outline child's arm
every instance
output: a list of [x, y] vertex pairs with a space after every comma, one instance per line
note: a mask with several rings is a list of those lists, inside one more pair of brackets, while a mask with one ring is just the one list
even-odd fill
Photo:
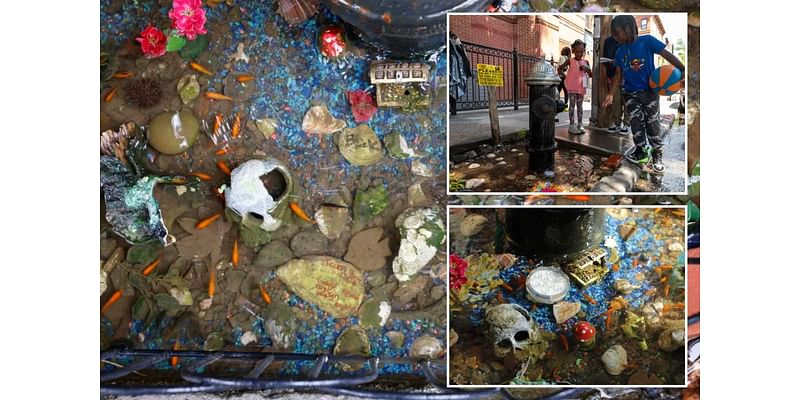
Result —
[[563, 64], [558, 67], [558, 72], [563, 73], [569, 65], [570, 61], [570, 59], [567, 59]]
[[619, 85], [621, 74], [622, 76], [622, 70], [620, 67], [616, 67], [616, 72], [609, 89], [607, 94], [603, 102], [603, 107], [609, 107], [613, 102], [613, 98]]
[[665, 48], [659, 54], [670, 63], [681, 71], [682, 75], [683, 75], [685, 67], [684, 66], [682, 62], [674, 55]]
[[585, 64], [581, 66], [583, 71], [587, 73], [590, 78], [593, 77], [592, 70], [587, 60]]

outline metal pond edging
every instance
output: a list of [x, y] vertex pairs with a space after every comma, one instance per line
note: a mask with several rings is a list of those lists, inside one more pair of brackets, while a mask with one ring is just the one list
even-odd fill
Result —
[[[472, 390], [448, 389], [446, 383], [436, 375], [432, 365], [443, 366], [446, 360], [421, 360], [409, 358], [386, 358], [359, 356], [316, 355], [292, 353], [225, 351], [212, 352], [185, 350], [111, 350], [100, 354], [100, 361], [122, 358], [135, 358], [131, 364], [113, 371], [100, 372], [100, 394], [118, 396], [161, 395], [220, 392], [241, 390], [312, 389], [331, 394], [356, 396], [361, 398], [403, 400], [463, 400], [478, 399], [499, 395], [508, 400], [517, 400], [507, 389], [493, 388]], [[439, 393], [414, 392], [395, 392], [361, 388], [355, 386], [372, 382], [378, 379], [380, 364], [410, 364], [420, 369], [430, 385], [438, 389]], [[198, 359], [179, 370], [179, 375], [186, 385], [114, 385], [109, 382], [150, 367], [173, 357]], [[273, 380], [258, 378], [273, 361], [313, 361], [314, 365], [306, 378]], [[197, 372], [198, 369], [204, 368], [220, 360], [254, 360], [257, 364], [243, 377], [218, 377]], [[369, 363], [368, 367], [351, 376], [341, 377], [319, 378], [322, 368], [330, 362], [354, 362]], [[543, 397], [539, 400], [557, 400], [574, 398], [588, 389], [568, 389]]]

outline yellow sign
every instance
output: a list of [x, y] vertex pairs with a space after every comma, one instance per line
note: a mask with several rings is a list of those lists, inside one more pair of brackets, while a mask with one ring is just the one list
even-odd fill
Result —
[[478, 84], [481, 86], [504, 86], [503, 79], [503, 71], [502, 66], [485, 64], [477, 64], [478, 76]]

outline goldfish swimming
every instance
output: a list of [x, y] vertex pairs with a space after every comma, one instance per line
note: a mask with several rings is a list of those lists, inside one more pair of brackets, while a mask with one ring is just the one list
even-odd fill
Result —
[[251, 81], [255, 79], [256, 78], [252, 75], [248, 74], [243, 74], [239, 75], [235, 78], [238, 82], [243, 83]]
[[146, 276], [153, 272], [160, 262], [160, 258], [157, 258], [157, 259], [150, 263], [142, 272], [144, 276]]
[[124, 71], [122, 72], [118, 72], [112, 75], [112, 78], [119, 79], [123, 79], [131, 77], [135, 74], [134, 73], [129, 71]]
[[106, 102], [110, 102], [114, 97], [118, 90], [118, 87], [114, 87], [106, 93], [103, 98], [104, 101]]
[[298, 217], [304, 221], [312, 223], [314, 222], [303, 210], [298, 203], [294, 202], [290, 202], [289, 205], [292, 212]]
[[217, 165], [217, 167], [227, 175], [231, 176], [231, 171], [229, 167], [222, 161], [218, 161], [216, 165]]
[[221, 217], [222, 213], [217, 213], [213, 215], [202, 220], [197, 223], [195, 227], [198, 229], [203, 229], [207, 227], [216, 220]]
[[234, 267], [234, 268], [238, 266], [239, 262], [239, 260], [238, 239], [237, 238], [234, 242], [232, 252], [232, 263]]
[[110, 307], [119, 300], [122, 296], [122, 289], [121, 289], [114, 292], [102, 307], [101, 310], [101, 314], [105, 314]]
[[237, 112], [235, 116], [234, 122], [233, 122], [231, 134], [233, 138], [237, 138], [240, 132], [241, 126], [240, 113]]
[[212, 179], [210, 175], [200, 172], [191, 172], [190, 175], [194, 176], [202, 180], [207, 181], [211, 180]]
[[201, 65], [195, 62], [190, 62], [190, 67], [196, 71], [200, 72], [209, 76], [213, 76], [213, 74], [207, 69]]
[[213, 92], [205, 92], [204, 96], [208, 99], [213, 100], [224, 100], [231, 101], [234, 99], [230, 97], [219, 93]]
[[271, 304], [271, 298], [264, 288], [261, 286], [259, 286], [259, 287], [262, 297], [267, 305]]

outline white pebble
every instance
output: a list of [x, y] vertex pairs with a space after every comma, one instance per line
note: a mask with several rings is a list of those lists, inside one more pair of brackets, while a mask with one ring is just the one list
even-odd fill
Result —
[[468, 169], [475, 169], [480, 167], [480, 164], [475, 163], [468, 165]]

